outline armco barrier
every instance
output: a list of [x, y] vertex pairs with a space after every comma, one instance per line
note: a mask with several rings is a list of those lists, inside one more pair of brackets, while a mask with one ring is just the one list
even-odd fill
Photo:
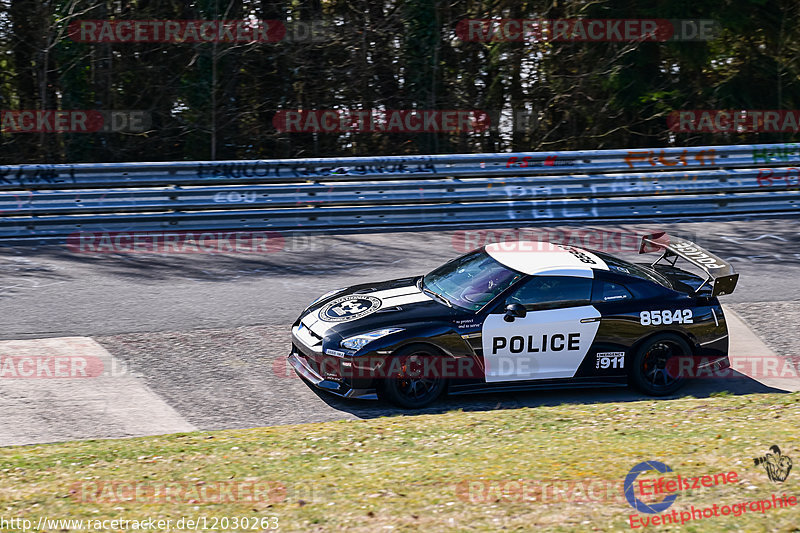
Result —
[[504, 224], [521, 225], [576, 220], [609, 220], [797, 213], [800, 202], [800, 144], [778, 144], [652, 149], [494, 154], [479, 154], [280, 160], [0, 166], [0, 241], [57, 240], [81, 231], [129, 231], [268, 229], [281, 231], [304, 230], [332, 231], [365, 228], [399, 229]]

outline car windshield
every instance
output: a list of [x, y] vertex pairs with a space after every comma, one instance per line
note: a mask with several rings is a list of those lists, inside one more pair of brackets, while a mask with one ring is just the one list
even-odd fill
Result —
[[609, 267], [613, 271], [626, 273], [649, 281], [652, 281], [666, 287], [671, 287], [670, 282], [659, 273], [651, 269], [646, 269], [643, 267], [620, 259], [606, 253], [593, 251], [593, 253], [601, 258]]
[[433, 271], [422, 278], [421, 287], [424, 291], [435, 294], [437, 298], [445, 299], [450, 305], [474, 311], [479, 310], [524, 275], [506, 267], [491, 257], [484, 250], [478, 250], [451, 261]]

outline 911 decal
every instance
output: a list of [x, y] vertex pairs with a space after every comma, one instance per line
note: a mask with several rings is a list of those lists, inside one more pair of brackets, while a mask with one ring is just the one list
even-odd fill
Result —
[[598, 352], [596, 355], [597, 359], [596, 368], [608, 369], [609, 368], [624, 368], [624, 358], [625, 352]]
[[645, 326], [652, 325], [669, 325], [674, 323], [681, 324], [689, 324], [693, 323], [693, 313], [691, 309], [665, 310], [644, 311], [640, 312], [640, 324]]

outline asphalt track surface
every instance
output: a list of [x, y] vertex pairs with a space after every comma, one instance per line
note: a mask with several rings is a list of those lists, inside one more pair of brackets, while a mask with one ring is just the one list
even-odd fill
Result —
[[[284, 250], [262, 255], [215, 255], [97, 254], [77, 253], [58, 247], [0, 248], [0, 338], [19, 342], [0, 344], [0, 356], [27, 353], [47, 355], [56, 350], [88, 350], [120, 371], [97, 379], [67, 380], [0, 379], [0, 411], [6, 420], [0, 430], [0, 445], [55, 441], [76, 438], [119, 437], [177, 431], [222, 429], [374, 417], [407, 413], [382, 403], [339, 399], [313, 391], [284, 366], [289, 344], [289, 325], [309, 302], [328, 290], [354, 284], [423, 273], [463, 252], [463, 240], [451, 231], [333, 236], [287, 236]], [[663, 230], [685, 236], [733, 263], [741, 275], [736, 292], [722, 301], [743, 320], [734, 343], [740, 355], [764, 355], [770, 351], [794, 360], [800, 351], [800, 222], [791, 218], [722, 222], [579, 227], [555, 226], [547, 228], [552, 236], [582, 230], [621, 231], [634, 234]], [[447, 398], [422, 412], [501, 409], [569, 402], [590, 403], [642, 399], [628, 388], [591, 390], [494, 394]], [[703, 380], [679, 392], [702, 397], [724, 389], [739, 394], [796, 389], [796, 383], [763, 383], [744, 377], [733, 380]], [[72, 337], [48, 342], [32, 339]]]

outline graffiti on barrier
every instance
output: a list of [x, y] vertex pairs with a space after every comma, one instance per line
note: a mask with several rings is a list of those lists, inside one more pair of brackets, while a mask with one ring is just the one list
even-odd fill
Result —
[[286, 177], [303, 178], [348, 175], [361, 176], [371, 174], [378, 174], [437, 173], [436, 165], [427, 157], [396, 160], [375, 160], [366, 164], [329, 166], [299, 163], [298, 164], [272, 163], [265, 161], [252, 161], [209, 163], [202, 163], [197, 167], [197, 178], [225, 178], [238, 179], [270, 177], [282, 178]]
[[44, 165], [23, 165], [19, 166], [0, 166], [0, 186], [7, 185], [18, 186], [23, 187], [35, 185], [55, 185], [76, 182], [74, 167], [70, 166]]

